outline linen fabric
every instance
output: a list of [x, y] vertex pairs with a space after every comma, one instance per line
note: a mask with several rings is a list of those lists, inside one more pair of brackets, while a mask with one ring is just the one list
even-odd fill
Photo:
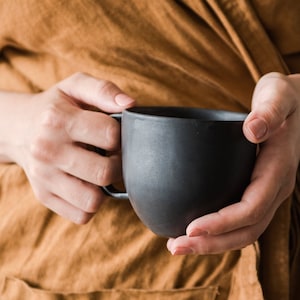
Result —
[[[250, 112], [253, 89], [258, 79], [267, 72], [276, 71], [284, 73], [300, 72], [300, 1], [258, 0], [157, 1], [137, 0], [118, 1], [104, 0], [72, 1], [50, 0], [39, 1], [29, 0], [0, 1], [0, 89], [21, 92], [41, 92], [75, 72], [85, 72], [102, 79], [111, 80], [137, 101], [137, 105], [169, 105], [190, 106]], [[108, 198], [97, 214], [88, 224], [79, 226], [54, 214], [36, 200], [25, 174], [18, 165], [3, 163], [0, 167], [0, 299], [146, 299], [230, 299], [234, 300], [289, 299], [299, 299], [296, 281], [299, 276], [300, 256], [299, 234], [300, 178], [299, 173], [294, 193], [279, 209], [268, 229], [256, 243], [243, 249], [216, 255], [172, 256], [166, 249], [166, 239], [155, 236], [138, 219], [128, 201]]]

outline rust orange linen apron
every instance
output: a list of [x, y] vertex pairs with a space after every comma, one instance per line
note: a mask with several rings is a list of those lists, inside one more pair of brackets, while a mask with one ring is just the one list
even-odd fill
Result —
[[[86, 72], [100, 78], [112, 81], [137, 100], [139, 105], [180, 105], [226, 109], [246, 112], [250, 111], [252, 90], [260, 76], [270, 71], [289, 72], [300, 72], [299, 46], [299, 30], [292, 35], [288, 28], [300, 28], [299, 1], [284, 1], [285, 11], [280, 8], [282, 1], [212, 0], [155, 1], [139, 0], [116, 1], [106, 0], [72, 1], [46, 0], [8, 1], [0, 0], [0, 89], [24, 92], [40, 92], [77, 71]], [[75, 299], [202, 299], [262, 300], [264, 291], [266, 299], [288, 299], [291, 285], [296, 291], [295, 276], [299, 276], [299, 212], [299, 179], [293, 197], [284, 203], [260, 241], [243, 249], [219, 255], [172, 257], [165, 247], [166, 239], [157, 237], [141, 224], [128, 202], [108, 199], [88, 225], [76, 225], [52, 213], [35, 199], [25, 174], [17, 165], [1, 164], [0, 169], [0, 299]], [[289, 253], [289, 239], [290, 223], [292, 227], [292, 257]], [[289, 260], [292, 264], [290, 277]], [[284, 12], [287, 20], [278, 11]]]

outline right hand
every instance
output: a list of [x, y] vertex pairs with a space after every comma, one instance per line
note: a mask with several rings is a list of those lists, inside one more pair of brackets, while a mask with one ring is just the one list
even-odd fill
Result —
[[[25, 102], [21, 116], [18, 115], [19, 129], [14, 138], [18, 140], [18, 146], [14, 145], [12, 160], [18, 163], [25, 171], [36, 196], [44, 205], [58, 214], [78, 224], [83, 224], [88, 222], [96, 212], [105, 197], [99, 186], [105, 186], [117, 181], [121, 178], [120, 137], [120, 127], [117, 121], [103, 112], [110, 113], [117, 113], [133, 105], [134, 101], [111, 82], [100, 80], [82, 73], [78, 73], [60, 82], [48, 90], [32, 96]], [[110, 153], [106, 157], [89, 150], [89, 145], [101, 148]]]

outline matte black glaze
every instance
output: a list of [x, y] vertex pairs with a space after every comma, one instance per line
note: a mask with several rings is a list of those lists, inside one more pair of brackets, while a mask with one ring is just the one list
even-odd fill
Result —
[[256, 156], [256, 145], [247, 141], [242, 132], [242, 125], [246, 115], [238, 113], [223, 111], [173, 107], [136, 107], [122, 112], [122, 151], [124, 183], [128, 194], [123, 194], [106, 188], [107, 192], [118, 198], [129, 198], [136, 213], [145, 225], [160, 236], [175, 237], [185, 234], [186, 227], [192, 220], [208, 213], [214, 212], [241, 199], [242, 194], [249, 182]]

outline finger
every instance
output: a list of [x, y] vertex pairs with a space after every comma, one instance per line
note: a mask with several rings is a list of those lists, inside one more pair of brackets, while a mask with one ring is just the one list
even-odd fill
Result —
[[283, 124], [286, 119], [296, 110], [297, 104], [297, 94], [290, 81], [289, 77], [286, 76], [279, 73], [270, 73], [262, 77], [257, 84], [253, 95], [252, 104], [252, 110], [245, 121], [243, 129], [245, 135], [251, 142], [260, 143], [264, 141]]
[[[193, 221], [187, 228], [187, 234], [190, 236], [195, 236], [207, 233], [214, 234], [219, 234], [232, 231], [242, 227], [249, 226], [261, 222], [270, 211], [274, 212], [285, 199], [289, 196], [293, 189], [295, 184], [295, 179], [298, 163], [294, 148], [290, 145], [293, 140], [293, 136], [289, 137], [290, 131], [286, 125], [279, 130], [270, 138], [261, 147], [252, 176], [251, 181], [244, 193], [240, 202], [224, 208], [215, 213], [204, 216]], [[281, 142], [285, 139], [285, 143]]]
[[257, 240], [261, 233], [267, 227], [272, 217], [271, 215], [265, 218], [261, 224], [257, 224], [254, 226], [245, 227], [225, 234], [214, 236], [216, 235], [204, 235], [196, 237], [181, 236], [175, 239], [170, 239], [167, 244], [168, 250], [174, 255], [182, 255], [195, 254], [199, 255], [216, 254], [223, 253], [226, 251], [235, 250], [243, 248], [253, 243]]
[[98, 186], [105, 186], [117, 181], [120, 180], [122, 175], [121, 158], [119, 154], [113, 154], [110, 156], [102, 156], [97, 153], [90, 151], [78, 146], [70, 145], [66, 145], [61, 151], [60, 155], [57, 160], [57, 167], [61, 170], [73, 176], [90, 183], [94, 184]]
[[[200, 255], [211, 254], [216, 254], [231, 250], [235, 250], [243, 248], [255, 242], [259, 237], [265, 230], [271, 221], [278, 206], [274, 205], [268, 211], [266, 215], [262, 218], [260, 222], [253, 225], [240, 228], [236, 230], [224, 233], [225, 234], [215, 235], [206, 233], [199, 236], [192, 237], [186, 236], [181, 236], [175, 239], [169, 239], [167, 245], [168, 250], [174, 255], [181, 255], [196, 254]], [[280, 200], [285, 192], [284, 193], [284, 189], [278, 193], [277, 198], [274, 202], [281, 202]]]
[[60, 172], [56, 172], [52, 176], [47, 182], [47, 186], [50, 192], [60, 198], [77, 208], [84, 212], [89, 213], [96, 213], [106, 197], [104, 195], [98, 187], [94, 185], [78, 179], [65, 173]]
[[65, 128], [71, 140], [90, 145], [93, 145], [108, 151], [114, 151], [119, 149], [120, 145], [120, 126], [118, 122], [113, 118], [105, 114], [97, 112], [83, 110], [79, 110], [69, 118]]
[[226, 207], [218, 211], [218, 212], [206, 215], [191, 222], [187, 228], [187, 234], [190, 236], [195, 236], [202, 235], [206, 233], [216, 235], [228, 232], [258, 223], [273, 209], [273, 206], [277, 207], [279, 204], [274, 201], [277, 197], [281, 189], [281, 185], [277, 183], [283, 175], [284, 177], [283, 167], [282, 163], [278, 163], [278, 158], [282, 161], [280, 153], [273, 153], [276, 149], [276, 147], [263, 147], [257, 159], [256, 165], [252, 175], [251, 181], [244, 193], [241, 201], [232, 205]]
[[95, 215], [92, 213], [87, 213], [76, 207], [67, 202], [58, 196], [54, 195], [50, 195], [46, 198], [44, 198], [42, 202], [44, 206], [48, 208], [52, 211], [64, 218], [69, 220], [77, 224], [85, 224], [89, 222], [89, 220]]
[[[104, 156], [75, 144], [71, 143], [59, 145], [59, 148], [55, 143], [54, 147], [51, 143], [46, 143], [46, 148], [44, 145], [36, 147], [31, 151], [36, 160], [41, 164], [51, 166], [80, 179], [99, 186], [105, 186], [117, 181], [122, 177], [121, 157], [119, 153], [115, 153], [108, 156]], [[32, 164], [28, 169], [33, 169], [33, 173], [41, 172], [41, 170], [35, 170], [35, 164]]]
[[101, 80], [95, 78], [86, 74], [82, 73], [77, 73], [62, 81], [58, 84], [58, 88], [64, 93], [73, 98], [84, 103], [91, 105], [98, 108], [103, 111], [112, 113], [121, 111], [124, 109], [133, 105], [135, 101], [118, 88], [118, 87], [109, 81]]

